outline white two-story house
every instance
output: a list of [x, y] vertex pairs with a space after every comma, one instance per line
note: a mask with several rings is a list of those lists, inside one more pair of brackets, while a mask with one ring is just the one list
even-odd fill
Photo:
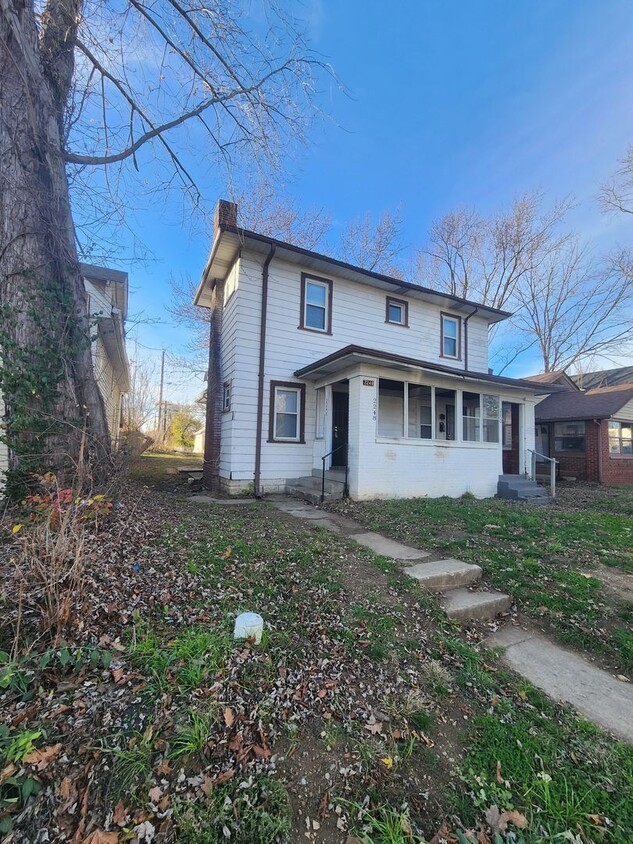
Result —
[[322, 467], [341, 481], [345, 475], [350, 496], [355, 499], [385, 497], [495, 495], [500, 473], [521, 474], [528, 468], [534, 443], [534, 407], [537, 394], [549, 391], [547, 385], [492, 375], [488, 367], [488, 336], [490, 326], [508, 317], [507, 313], [443, 293], [366, 270], [238, 227], [236, 205], [219, 201], [213, 243], [194, 303], [211, 309], [211, 327], [204, 471], [205, 484], [232, 494], [254, 487], [256, 494], [281, 491], [298, 479], [320, 475]]

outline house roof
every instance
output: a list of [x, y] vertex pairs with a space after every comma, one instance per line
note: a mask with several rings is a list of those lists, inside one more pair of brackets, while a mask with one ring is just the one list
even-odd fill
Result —
[[577, 391], [581, 389], [572, 378], [563, 371], [556, 371], [554, 372], [548, 372], [526, 377], [526, 380], [533, 381], [537, 383], [548, 384], [558, 384], [562, 386], [565, 386], [572, 390]]
[[110, 298], [113, 307], [118, 308], [122, 313], [122, 320], [127, 319], [128, 301], [128, 275], [126, 272], [105, 267], [83, 263], [79, 265], [83, 277], [89, 280], [115, 285], [111, 291]]
[[274, 258], [299, 265], [302, 269], [336, 276], [382, 289], [389, 293], [394, 293], [424, 300], [455, 311], [473, 312], [486, 319], [490, 323], [496, 323], [510, 317], [511, 313], [490, 307], [446, 293], [364, 269], [328, 256], [254, 232], [220, 222], [203, 275], [194, 299], [194, 304], [210, 307], [210, 292], [216, 279], [225, 278], [241, 249], [246, 248], [265, 257], [274, 248]]
[[349, 345], [294, 372], [295, 377], [304, 380], [317, 380], [342, 371], [353, 365], [361, 363], [371, 363], [402, 371], [408, 371], [415, 369], [446, 375], [464, 380], [507, 387], [538, 394], [549, 393], [553, 390], [561, 390], [558, 386], [540, 386], [533, 382], [478, 372], [460, 370], [427, 361], [405, 357], [378, 350]]
[[580, 388], [587, 390], [591, 390], [598, 387], [607, 387], [628, 384], [633, 384], [633, 366], [623, 367], [580, 374], [573, 376], [573, 380], [578, 384]]
[[633, 384], [596, 389], [585, 392], [577, 392], [567, 391], [548, 396], [535, 407], [536, 422], [571, 420], [604, 419], [617, 414], [622, 407], [633, 399]]

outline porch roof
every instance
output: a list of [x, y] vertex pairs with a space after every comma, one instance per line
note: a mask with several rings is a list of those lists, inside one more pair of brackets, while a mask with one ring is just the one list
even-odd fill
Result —
[[334, 353], [318, 360], [294, 372], [295, 377], [303, 380], [314, 381], [343, 371], [353, 365], [368, 363], [404, 372], [417, 371], [426, 371], [468, 381], [496, 385], [528, 392], [532, 394], [548, 394], [565, 389], [557, 385], [546, 384], [467, 370], [460, 370], [442, 365], [398, 355], [384, 351], [349, 345]]

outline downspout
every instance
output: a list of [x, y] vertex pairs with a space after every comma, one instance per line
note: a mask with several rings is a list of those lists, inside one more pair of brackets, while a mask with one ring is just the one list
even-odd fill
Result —
[[254, 494], [257, 499], [262, 497], [260, 481], [261, 469], [261, 460], [263, 413], [264, 379], [266, 329], [269, 271], [269, 266], [275, 254], [276, 248], [273, 244], [264, 263], [262, 271], [262, 300], [260, 324], [259, 358], [257, 406], [255, 456], [254, 479]]
[[472, 316], [478, 313], [479, 309], [477, 306], [464, 320], [464, 371], [468, 371], [468, 350], [469, 346], [468, 341], [468, 322]]
[[598, 431], [597, 439], [598, 449], [598, 480], [601, 485], [603, 484], [603, 466], [602, 443], [602, 420], [594, 419], [593, 422], [597, 425]]

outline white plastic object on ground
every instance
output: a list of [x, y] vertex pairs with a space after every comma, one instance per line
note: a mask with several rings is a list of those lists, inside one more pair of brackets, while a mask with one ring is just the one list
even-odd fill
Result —
[[234, 635], [234, 639], [242, 639], [253, 638], [256, 644], [260, 644], [263, 631], [263, 619], [259, 614], [251, 612], [247, 612], [239, 615], [235, 620]]

